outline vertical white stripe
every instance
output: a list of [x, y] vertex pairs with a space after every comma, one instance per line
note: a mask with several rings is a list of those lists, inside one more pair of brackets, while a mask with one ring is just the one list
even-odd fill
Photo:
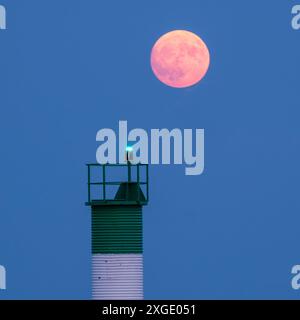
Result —
[[92, 258], [92, 293], [93, 299], [100, 300], [143, 300], [143, 254], [94, 254]]

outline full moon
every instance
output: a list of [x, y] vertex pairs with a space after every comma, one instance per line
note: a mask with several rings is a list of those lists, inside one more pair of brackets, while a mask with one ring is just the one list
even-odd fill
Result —
[[165, 34], [159, 38], [152, 48], [151, 57], [151, 66], [155, 75], [160, 81], [169, 86], [177, 88], [183, 88], [191, 86], [203, 79], [208, 69], [210, 62], [210, 56], [208, 48], [201, 38], [189, 31], [183, 30], [175, 30]]

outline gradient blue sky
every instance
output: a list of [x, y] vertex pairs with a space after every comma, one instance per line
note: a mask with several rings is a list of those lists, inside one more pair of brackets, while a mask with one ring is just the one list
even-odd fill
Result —
[[[8, 269], [7, 291], [0, 291], [0, 298], [55, 299], [89, 299], [91, 295], [90, 276], [90, 208], [83, 206], [86, 199], [86, 162], [94, 162], [97, 145], [95, 138], [97, 130], [106, 127], [117, 129], [118, 120], [128, 120], [129, 128], [205, 128], [205, 172], [202, 176], [186, 177], [182, 166], [151, 166], [151, 202], [144, 211], [145, 297], [149, 299], [256, 298], [300, 298], [300, 293], [291, 289], [291, 266], [300, 263], [299, 225], [300, 133], [299, 69], [300, 33], [291, 28], [291, 7], [298, 1], [235, 1], [189, 0], [140, 1], [2, 0], [8, 11], [8, 31], [0, 31], [0, 137], [1, 141], [0, 174], [0, 263]], [[150, 49], [160, 35], [174, 29], [186, 29], [197, 33], [207, 44], [211, 53], [211, 67], [204, 81], [194, 87], [181, 90], [169, 88], [156, 80], [149, 66]]]

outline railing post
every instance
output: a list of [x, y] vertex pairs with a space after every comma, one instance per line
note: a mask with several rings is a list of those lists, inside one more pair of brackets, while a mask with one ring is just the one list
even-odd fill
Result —
[[140, 163], [138, 163], [137, 166], [137, 180], [138, 196], [138, 201], [140, 201]]
[[106, 175], [105, 169], [105, 165], [104, 163], [102, 167], [103, 171], [103, 200], [106, 200], [106, 178], [105, 173]]
[[129, 161], [127, 162], [128, 168], [128, 182], [131, 182], [131, 162]]
[[147, 201], [149, 201], [149, 173], [148, 164], [146, 164], [146, 178], [147, 186], [146, 184], [147, 190]]
[[88, 163], [87, 167], [88, 165], [88, 202], [89, 204], [91, 200], [90, 191], [90, 166]]

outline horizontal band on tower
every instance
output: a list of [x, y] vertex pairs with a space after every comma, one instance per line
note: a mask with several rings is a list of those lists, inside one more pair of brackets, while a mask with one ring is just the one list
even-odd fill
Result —
[[92, 250], [93, 254], [102, 253], [106, 254], [113, 253], [143, 253], [143, 237], [142, 214], [142, 207], [137, 205], [135, 206], [92, 206]]
[[143, 258], [142, 254], [95, 254], [92, 258], [92, 291], [93, 299], [104, 300], [143, 300]]

